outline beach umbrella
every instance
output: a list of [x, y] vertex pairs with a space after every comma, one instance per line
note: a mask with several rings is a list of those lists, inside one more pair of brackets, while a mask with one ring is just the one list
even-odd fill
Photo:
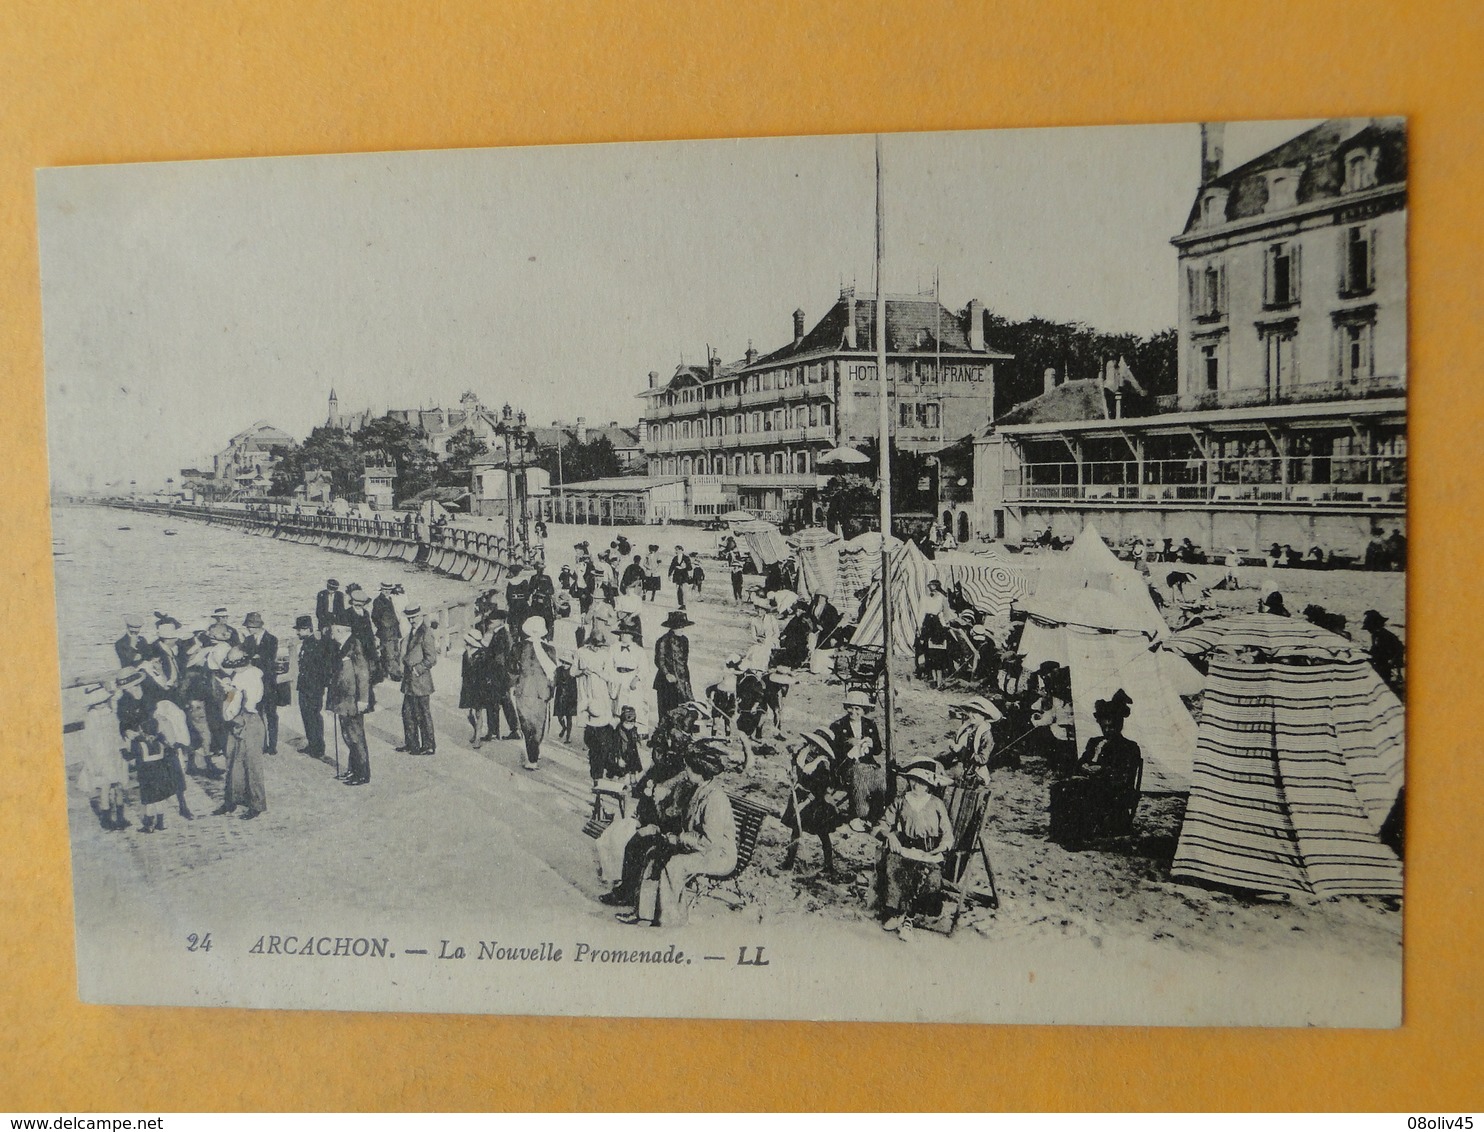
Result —
[[1302, 619], [1266, 613], [1249, 613], [1216, 618], [1174, 633], [1165, 643], [1165, 647], [1188, 658], [1251, 651], [1266, 659], [1364, 659], [1367, 655], [1366, 650], [1354, 642]]
[[826, 451], [817, 458], [816, 464], [834, 464], [857, 465], [871, 462], [869, 456], [850, 446], [842, 446]]

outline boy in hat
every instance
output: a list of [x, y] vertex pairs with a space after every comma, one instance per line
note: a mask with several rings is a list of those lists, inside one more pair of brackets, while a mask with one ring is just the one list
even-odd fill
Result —
[[655, 675], [653, 685], [657, 695], [657, 719], [664, 719], [671, 710], [694, 699], [689, 668], [689, 642], [684, 630], [693, 624], [684, 610], [675, 610], [668, 615], [664, 623], [665, 631], [656, 641], [654, 653]]
[[931, 758], [909, 761], [898, 772], [908, 786], [889, 807], [875, 833], [885, 846], [878, 864], [878, 911], [888, 932], [909, 928], [912, 914], [920, 913], [935, 916], [941, 913], [940, 895], [944, 856], [953, 844], [953, 825], [945, 804], [931, 791], [942, 782], [939, 770]]
[[790, 800], [783, 821], [792, 831], [789, 845], [780, 867], [788, 871], [794, 867], [803, 835], [809, 833], [819, 837], [823, 856], [822, 871], [827, 877], [834, 872], [834, 856], [831, 835], [845, 819], [828, 796], [834, 787], [834, 737], [830, 731], [821, 727], [805, 733], [792, 751]]
[[690, 878], [699, 875], [723, 877], [735, 870], [737, 859], [737, 832], [734, 811], [719, 778], [725, 768], [725, 748], [715, 739], [702, 739], [692, 743], [685, 755], [685, 777], [694, 784], [678, 832], [662, 833], [654, 826], [641, 827], [637, 836], [661, 834], [658, 843], [651, 847], [642, 872], [636, 911], [619, 915], [621, 922], [634, 924], [647, 922], [657, 927], [683, 926], [686, 921], [686, 909], [682, 897]]
[[301, 615], [296, 620], [294, 628], [299, 641], [297, 661], [296, 689], [305, 739], [304, 754], [317, 759], [323, 758], [325, 754], [322, 711], [327, 690], [334, 675], [334, 655], [332, 642], [316, 635], [313, 620], [307, 615]]
[[262, 675], [264, 691], [260, 708], [265, 730], [265, 753], [272, 755], [277, 754], [278, 712], [277, 680], [279, 642], [276, 636], [266, 630], [260, 612], [249, 612], [244, 619], [243, 625], [245, 632], [241, 644], [251, 663]]
[[875, 706], [869, 693], [856, 689], [848, 692], [844, 700], [846, 714], [829, 725], [833, 740], [834, 766], [837, 784], [849, 793], [851, 819], [849, 824], [852, 831], [864, 833], [883, 811], [887, 798], [886, 756], [877, 724], [865, 715]]
[[397, 751], [417, 755], [433, 755], [437, 747], [430, 707], [430, 698], [434, 690], [431, 672], [437, 661], [436, 649], [419, 605], [409, 605], [405, 611], [411, 626], [402, 653], [402, 718], [404, 730], [404, 743]]

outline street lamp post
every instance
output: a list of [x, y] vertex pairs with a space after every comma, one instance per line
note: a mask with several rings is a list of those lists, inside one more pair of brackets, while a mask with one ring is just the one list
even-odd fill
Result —
[[[527, 426], [527, 418], [524, 411], [516, 413], [507, 402], [503, 407], [495, 431], [500, 438], [504, 449], [507, 543], [513, 549], [516, 544], [516, 508], [520, 510], [520, 543], [523, 553], [529, 546], [529, 520], [526, 511], [525, 469], [527, 465], [525, 457], [534, 440], [534, 434]], [[518, 488], [514, 478], [518, 472], [521, 477]]]

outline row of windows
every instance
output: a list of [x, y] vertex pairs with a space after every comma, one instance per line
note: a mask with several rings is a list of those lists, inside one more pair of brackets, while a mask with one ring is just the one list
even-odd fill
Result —
[[806, 449], [791, 453], [781, 452], [727, 455], [670, 457], [651, 461], [650, 469], [651, 475], [727, 475], [736, 476], [774, 474], [809, 474], [813, 463], [811, 455]]
[[[1369, 294], [1375, 288], [1376, 229], [1369, 225], [1358, 225], [1341, 229], [1337, 294], [1347, 298]], [[1282, 241], [1265, 248], [1262, 301], [1265, 308], [1276, 309], [1298, 304], [1301, 299], [1301, 268], [1302, 248], [1297, 241]], [[1187, 305], [1192, 318], [1199, 320], [1217, 320], [1226, 316], [1229, 310], [1225, 262], [1213, 257], [1201, 266], [1187, 266]]]
[[[1366, 382], [1374, 376], [1374, 351], [1375, 323], [1371, 316], [1338, 319], [1333, 330], [1331, 373], [1334, 379], [1343, 383]], [[1298, 364], [1297, 327], [1290, 325], [1278, 327], [1259, 327], [1257, 331], [1262, 341], [1266, 387], [1270, 392], [1277, 393], [1302, 382]], [[1196, 342], [1194, 363], [1195, 379], [1199, 388], [1212, 392], [1222, 390], [1227, 383], [1226, 335], [1222, 334]]]
[[654, 437], [661, 440], [686, 440], [781, 431], [792, 428], [829, 426], [833, 424], [833, 405], [827, 403], [775, 408], [771, 410], [700, 418], [653, 425]]
[[[845, 364], [835, 359], [822, 362], [748, 375], [738, 379], [684, 389], [663, 395], [660, 400], [663, 405], [702, 404], [745, 393], [781, 390], [829, 381], [844, 375], [851, 381], [876, 381], [875, 364]], [[956, 382], [980, 382], [986, 379], [986, 367], [982, 365], [940, 364], [931, 359], [888, 363], [889, 379], [905, 383]]]

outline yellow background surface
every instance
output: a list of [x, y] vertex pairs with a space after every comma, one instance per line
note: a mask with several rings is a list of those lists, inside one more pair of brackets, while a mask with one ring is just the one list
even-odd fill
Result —
[[[1440, 1112], [1480, 1106], [1484, 1056], [1481, 980], [1479, 665], [1481, 303], [1484, 161], [1480, 125], [1484, 20], [1479, 3], [836, 3], [547, 3], [99, 2], [0, 2], [0, 377], [4, 390], [0, 711], [0, 1110], [103, 1110], [662, 1107], [1349, 1108]], [[544, 143], [1375, 114], [1410, 116], [1411, 443], [1410, 726], [1405, 1026], [1394, 1032], [1250, 1031], [570, 1020], [90, 1007], [77, 1002], [53, 622], [33, 170], [42, 165]]]

